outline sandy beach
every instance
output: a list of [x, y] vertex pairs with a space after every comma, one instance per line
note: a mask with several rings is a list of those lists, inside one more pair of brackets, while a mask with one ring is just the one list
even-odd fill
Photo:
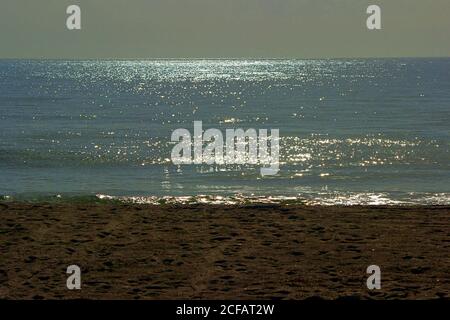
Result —
[[[450, 297], [450, 234], [449, 221], [450, 207], [318, 207], [271, 205], [227, 206], [198, 205], [186, 206], [164, 206], [105, 204], [42, 204], [0, 203], [0, 298], [15, 299], [69, 299], [76, 298], [99, 299], [294, 299], [319, 298], [330, 299], [342, 298], [381, 299], [433, 299]], [[366, 286], [366, 268], [373, 263], [381, 267], [383, 289], [370, 291]], [[79, 265], [82, 271], [82, 289], [70, 291], [66, 287], [66, 267], [73, 264]]]

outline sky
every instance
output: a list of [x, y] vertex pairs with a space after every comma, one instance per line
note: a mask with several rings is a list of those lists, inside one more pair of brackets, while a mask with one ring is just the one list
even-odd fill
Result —
[[[332, 58], [355, 57], [450, 57], [450, 0], [237, 0], [0, 0], [0, 58], [119, 59], [186, 58]], [[81, 30], [67, 30], [66, 25], [66, 7], [75, 3], [81, 7]], [[367, 7], [372, 4], [381, 6], [382, 30], [368, 30], [366, 26]]]

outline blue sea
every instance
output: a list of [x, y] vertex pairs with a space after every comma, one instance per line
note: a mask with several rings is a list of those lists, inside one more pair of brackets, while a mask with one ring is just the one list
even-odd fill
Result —
[[[328, 205], [381, 204], [450, 204], [450, 59], [339, 59], [335, 60], [176, 60], [120, 61], [0, 60], [0, 194], [3, 199], [25, 200], [93, 198], [129, 200], [139, 202], [177, 201], [223, 203], [254, 201], [270, 202], [289, 200]], [[184, 128], [193, 131], [193, 121], [203, 121], [203, 129], [280, 129], [280, 170], [277, 175], [262, 177], [258, 166], [242, 165], [174, 165], [170, 157], [173, 146], [171, 135], [175, 129]]]

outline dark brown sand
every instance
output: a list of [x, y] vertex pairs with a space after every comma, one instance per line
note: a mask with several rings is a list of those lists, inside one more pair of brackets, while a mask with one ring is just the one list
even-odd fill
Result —
[[[370, 299], [428, 299], [450, 298], [450, 207], [319, 207], [260, 205], [238, 206], [151, 206], [104, 204], [9, 204], [0, 204], [0, 298], [17, 299], [43, 298], [60, 299], [79, 298], [100, 299], [302, 299], [313, 297], [332, 299], [343, 297]], [[74, 263], [82, 268], [82, 290], [69, 291], [66, 287], [66, 267]], [[373, 264], [381, 266], [382, 290], [369, 291], [366, 286], [366, 268]]]

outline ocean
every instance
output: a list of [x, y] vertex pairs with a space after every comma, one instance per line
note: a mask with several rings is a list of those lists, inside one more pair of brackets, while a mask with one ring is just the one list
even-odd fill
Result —
[[[431, 59], [341, 59], [319, 60], [170, 60], [124, 61], [0, 60], [0, 195], [5, 200], [33, 201], [71, 199], [115, 199], [139, 202], [208, 202], [212, 203], [296, 201], [312, 205], [396, 204], [409, 205], [450, 204], [450, 59]], [[202, 121], [204, 129], [280, 129], [280, 170], [277, 175], [261, 177], [258, 165], [174, 165], [171, 160], [171, 133], [178, 128], [193, 130], [194, 121]]]

